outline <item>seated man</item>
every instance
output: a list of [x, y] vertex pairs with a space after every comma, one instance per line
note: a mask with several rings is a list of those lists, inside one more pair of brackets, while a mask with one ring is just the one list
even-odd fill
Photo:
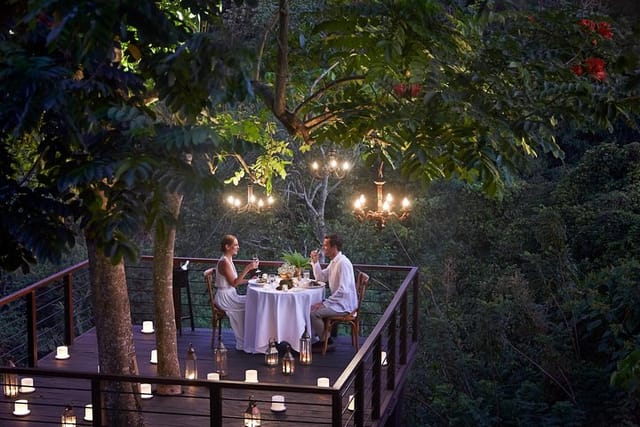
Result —
[[346, 314], [357, 308], [358, 300], [352, 263], [341, 251], [342, 241], [338, 234], [327, 235], [323, 240], [322, 251], [331, 261], [324, 270], [320, 267], [318, 251], [311, 251], [311, 258], [314, 277], [317, 280], [328, 282], [330, 292], [330, 296], [322, 302], [314, 304], [311, 308], [311, 321], [314, 335], [317, 337], [314, 346], [320, 345], [324, 340], [324, 317]]

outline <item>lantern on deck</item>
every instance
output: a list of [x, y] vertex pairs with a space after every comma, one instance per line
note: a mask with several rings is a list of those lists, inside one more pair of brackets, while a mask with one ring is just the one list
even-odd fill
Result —
[[295, 359], [292, 354], [290, 350], [290, 346], [287, 346], [287, 350], [285, 354], [282, 359], [282, 373], [285, 375], [291, 375], [294, 373], [295, 369]]
[[300, 365], [311, 365], [312, 359], [312, 348], [311, 339], [309, 334], [306, 328], [300, 339], [299, 345], [300, 351], [299, 355]]
[[61, 426], [64, 427], [75, 427], [76, 425], [76, 417], [73, 411], [73, 409], [71, 405], [67, 405], [64, 410], [61, 417]]
[[197, 360], [194, 347], [190, 342], [187, 353], [185, 363], [185, 378], [193, 380], [197, 379], [198, 375], [197, 370]]
[[261, 416], [259, 408], [257, 406], [256, 402], [251, 395], [248, 406], [244, 413], [244, 427], [257, 427], [261, 426]]
[[[4, 372], [2, 376], [3, 382], [3, 390], [4, 396], [9, 397], [16, 397], [18, 393], [19, 386], [18, 385], [18, 375], [14, 372]], [[8, 358], [6, 363], [6, 367], [11, 368], [15, 368], [16, 366], [12, 358]]]
[[215, 354], [215, 362], [216, 372], [222, 377], [226, 376], [227, 372], [227, 350], [222, 340], [219, 340], [214, 352]]
[[268, 348], [265, 354], [265, 361], [266, 365], [271, 367], [278, 366], [279, 362], [279, 353], [276, 344], [275, 339], [270, 339]]

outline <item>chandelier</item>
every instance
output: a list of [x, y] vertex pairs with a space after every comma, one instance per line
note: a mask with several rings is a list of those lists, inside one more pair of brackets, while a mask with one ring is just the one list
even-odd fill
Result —
[[383, 164], [381, 163], [378, 169], [378, 180], [374, 181], [377, 191], [377, 210], [366, 210], [366, 198], [361, 194], [354, 204], [354, 214], [358, 221], [363, 222], [366, 220], [374, 221], [376, 225], [380, 229], [385, 227], [387, 220], [393, 217], [400, 221], [404, 220], [409, 216], [410, 208], [410, 203], [407, 197], [404, 197], [401, 203], [401, 208], [399, 212], [393, 211], [393, 197], [391, 193], [387, 193], [387, 195], [383, 196], [384, 192], [383, 190], [384, 184], [382, 168]]
[[253, 183], [248, 183], [247, 188], [247, 198], [244, 204], [240, 197], [229, 195], [226, 200], [227, 204], [238, 213], [247, 212], [259, 212], [271, 208], [274, 203], [274, 199], [271, 195], [264, 199], [255, 196], [253, 190]]
[[310, 166], [311, 173], [315, 178], [322, 179], [329, 176], [333, 176], [339, 179], [343, 179], [351, 168], [351, 164], [347, 161], [341, 161], [338, 159], [336, 150], [332, 148], [329, 151], [326, 157], [326, 162], [313, 161]]

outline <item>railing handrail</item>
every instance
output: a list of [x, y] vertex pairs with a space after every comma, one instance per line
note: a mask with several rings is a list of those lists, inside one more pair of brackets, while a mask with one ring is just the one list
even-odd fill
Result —
[[47, 286], [56, 281], [60, 280], [69, 275], [88, 266], [88, 259], [83, 261], [49, 276], [8, 295], [0, 298], [0, 307], [7, 304], [15, 301], [39, 289]]

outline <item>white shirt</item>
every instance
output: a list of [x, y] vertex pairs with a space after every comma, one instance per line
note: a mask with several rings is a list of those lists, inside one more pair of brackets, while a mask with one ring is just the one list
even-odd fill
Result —
[[331, 295], [323, 301], [324, 306], [338, 312], [350, 312], [357, 308], [358, 300], [355, 283], [355, 277], [353, 267], [351, 262], [342, 252], [338, 252], [325, 269], [321, 268], [320, 263], [312, 263], [315, 280], [328, 281], [330, 287]]

